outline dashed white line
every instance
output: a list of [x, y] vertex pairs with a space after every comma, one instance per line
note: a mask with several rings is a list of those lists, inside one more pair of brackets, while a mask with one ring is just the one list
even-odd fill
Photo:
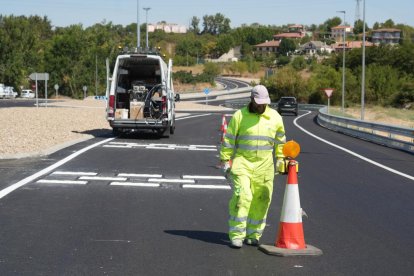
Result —
[[61, 171], [56, 171], [51, 174], [53, 175], [85, 175], [94, 176], [98, 174], [94, 172], [77, 172]]
[[50, 166], [14, 184], [0, 191], [0, 199], [17, 189], [48, 173], [68, 162], [78, 156], [89, 150], [102, 144], [104, 144], [116, 138], [109, 138], [104, 140], [97, 143], [93, 144], [78, 151], [61, 160]]
[[147, 178], [155, 178], [159, 177], [158, 178], [162, 177], [162, 174], [142, 174], [126, 173], [119, 173], [118, 176], [123, 177], [135, 177], [140, 178], [138, 177]]
[[128, 179], [125, 177], [107, 177], [91, 176], [82, 176], [78, 179], [83, 180], [94, 180], [111, 181], [125, 181]]
[[144, 187], [160, 187], [160, 184], [158, 183], [150, 183], [140, 182], [111, 182], [110, 185], [115, 186], [127, 186]]
[[201, 184], [184, 184], [183, 183], [182, 188], [187, 188], [204, 189], [224, 189], [229, 190], [232, 188], [228, 185], [219, 185]]
[[182, 175], [183, 179], [215, 179], [224, 180], [227, 179], [223, 176], [209, 176], [193, 175]]
[[155, 182], [172, 183], [195, 183], [195, 181], [191, 179], [164, 179], [154, 178], [150, 178], [149, 177], [148, 182]]
[[81, 181], [63, 180], [56, 180], [43, 179], [36, 181], [36, 183], [51, 184], [72, 184], [81, 185], [85, 185], [89, 182], [87, 181]]

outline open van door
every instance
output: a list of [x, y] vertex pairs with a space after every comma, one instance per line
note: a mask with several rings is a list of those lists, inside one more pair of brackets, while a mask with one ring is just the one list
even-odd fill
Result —
[[175, 95], [173, 86], [172, 75], [172, 61], [173, 60], [169, 59], [167, 73], [167, 82], [166, 86], [167, 90], [167, 98], [169, 102], [168, 107], [168, 113], [170, 117], [170, 123], [169, 130], [170, 134], [174, 134], [175, 130]]

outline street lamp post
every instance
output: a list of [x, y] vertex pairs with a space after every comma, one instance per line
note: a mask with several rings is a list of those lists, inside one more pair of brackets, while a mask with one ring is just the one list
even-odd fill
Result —
[[344, 17], [343, 23], [344, 27], [343, 32], [343, 56], [342, 81], [342, 102], [341, 109], [342, 113], [344, 113], [345, 93], [345, 50], [346, 36], [346, 32], [345, 19], [346, 11], [336, 11], [339, 13], [343, 13]]
[[363, 0], [363, 32], [362, 51], [362, 68], [361, 87], [361, 120], [364, 120], [364, 110], [365, 100], [364, 102], [365, 94], [365, 42], [366, 38], [365, 27], [365, 0]]
[[137, 50], [139, 50], [141, 45], [140, 44], [140, 28], [139, 13], [139, 0], [137, 0]]
[[148, 46], [148, 11], [152, 8], [148, 7], [144, 7], [146, 8], [142, 8], [146, 11], [146, 47], [147, 51], [149, 49]]

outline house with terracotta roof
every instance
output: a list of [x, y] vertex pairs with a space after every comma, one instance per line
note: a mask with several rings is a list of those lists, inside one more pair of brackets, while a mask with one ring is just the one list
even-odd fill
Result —
[[334, 50], [332, 47], [323, 42], [319, 41], [311, 41], [307, 43], [306, 43], [301, 46], [300, 45], [300, 50], [304, 53], [312, 56], [319, 53], [325, 53], [329, 54], [333, 52]]
[[[330, 46], [334, 49], [335, 52], [342, 52], [345, 45], [345, 51], [346, 51], [357, 48], [362, 48], [362, 45], [363, 41], [346, 41], [345, 44], [341, 41], [342, 42], [338, 42]], [[372, 42], [370, 42], [366, 41], [365, 44], [366, 47], [370, 47], [374, 45]]]
[[281, 41], [284, 38], [296, 39], [300, 39], [304, 37], [307, 34], [303, 25], [295, 24], [297, 25], [292, 25], [288, 26], [288, 32], [277, 34], [273, 36], [273, 39], [277, 41]]
[[335, 41], [339, 42], [343, 41], [344, 33], [345, 32], [346, 37], [352, 34], [353, 34], [353, 27], [351, 26], [337, 26], [331, 28], [331, 36]]
[[390, 28], [382, 28], [384, 29], [380, 29], [374, 30], [372, 32], [372, 42], [377, 45], [380, 44], [387, 44], [392, 45], [399, 44], [399, 43], [401, 39], [401, 31], [400, 29]]
[[255, 48], [256, 53], [260, 55], [272, 53], [275, 54], [278, 52], [279, 44], [280, 46], [280, 41], [272, 40], [271, 41], [267, 41], [263, 43], [258, 44], [254, 46]]

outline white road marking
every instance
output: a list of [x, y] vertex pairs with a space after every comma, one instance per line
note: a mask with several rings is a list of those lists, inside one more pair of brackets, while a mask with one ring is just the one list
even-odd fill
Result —
[[0, 191], [0, 199], [17, 189], [50, 172], [61, 166], [66, 163], [78, 156], [91, 149], [115, 139], [116, 138], [109, 138], [104, 140], [84, 148], [70, 155], [65, 158], [46, 168], [28, 177], [27, 177], [20, 181]]
[[149, 149], [162, 149], [171, 150], [175, 150], [175, 148], [166, 147], [154, 146], [148, 146], [144, 148]]
[[128, 179], [125, 177], [109, 177], [91, 176], [82, 176], [78, 179], [83, 180], [94, 180], [111, 181], [125, 181]]
[[218, 151], [215, 149], [208, 149], [194, 148], [189, 148], [189, 150], [194, 151]]
[[368, 158], [354, 152], [350, 150], [335, 144], [320, 137], [306, 130], [302, 127], [298, 125], [297, 120], [311, 113], [310, 111], [298, 117], [294, 120], [294, 124], [301, 130], [307, 134], [327, 144], [346, 152], [354, 156], [374, 165], [398, 175], [402, 176], [411, 180], [414, 180], [414, 176], [409, 175], [396, 170], [386, 166]]
[[119, 173], [118, 176], [123, 177], [136, 177], [151, 178], [162, 177], [162, 174], [142, 174], [126, 173]]
[[148, 182], [155, 182], [172, 183], [195, 183], [195, 181], [191, 179], [168, 179], [150, 178], [149, 177]]
[[209, 176], [193, 175], [182, 175], [183, 179], [217, 179], [224, 180], [227, 179], [223, 176]]
[[158, 183], [149, 183], [141, 182], [143, 183], [135, 182], [111, 182], [110, 185], [117, 186], [128, 186], [145, 187], [160, 187], [160, 184]]
[[178, 118], [174, 119], [177, 121], [185, 119], [200, 117], [208, 116], [212, 114], [210, 113], [208, 113], [206, 114], [195, 115], [191, 116]]
[[56, 171], [51, 174], [53, 175], [85, 175], [94, 176], [98, 174], [94, 172], [77, 172], [61, 171]]
[[118, 148], [132, 148], [132, 146], [128, 145], [103, 145], [103, 147]]
[[87, 181], [82, 181], [64, 180], [56, 180], [43, 179], [36, 181], [36, 183], [53, 184], [72, 184], [81, 185], [85, 185], [89, 182]]
[[228, 185], [223, 185], [205, 184], [184, 184], [183, 183], [182, 188], [188, 188], [205, 189], [224, 189], [228, 190], [232, 188]]

